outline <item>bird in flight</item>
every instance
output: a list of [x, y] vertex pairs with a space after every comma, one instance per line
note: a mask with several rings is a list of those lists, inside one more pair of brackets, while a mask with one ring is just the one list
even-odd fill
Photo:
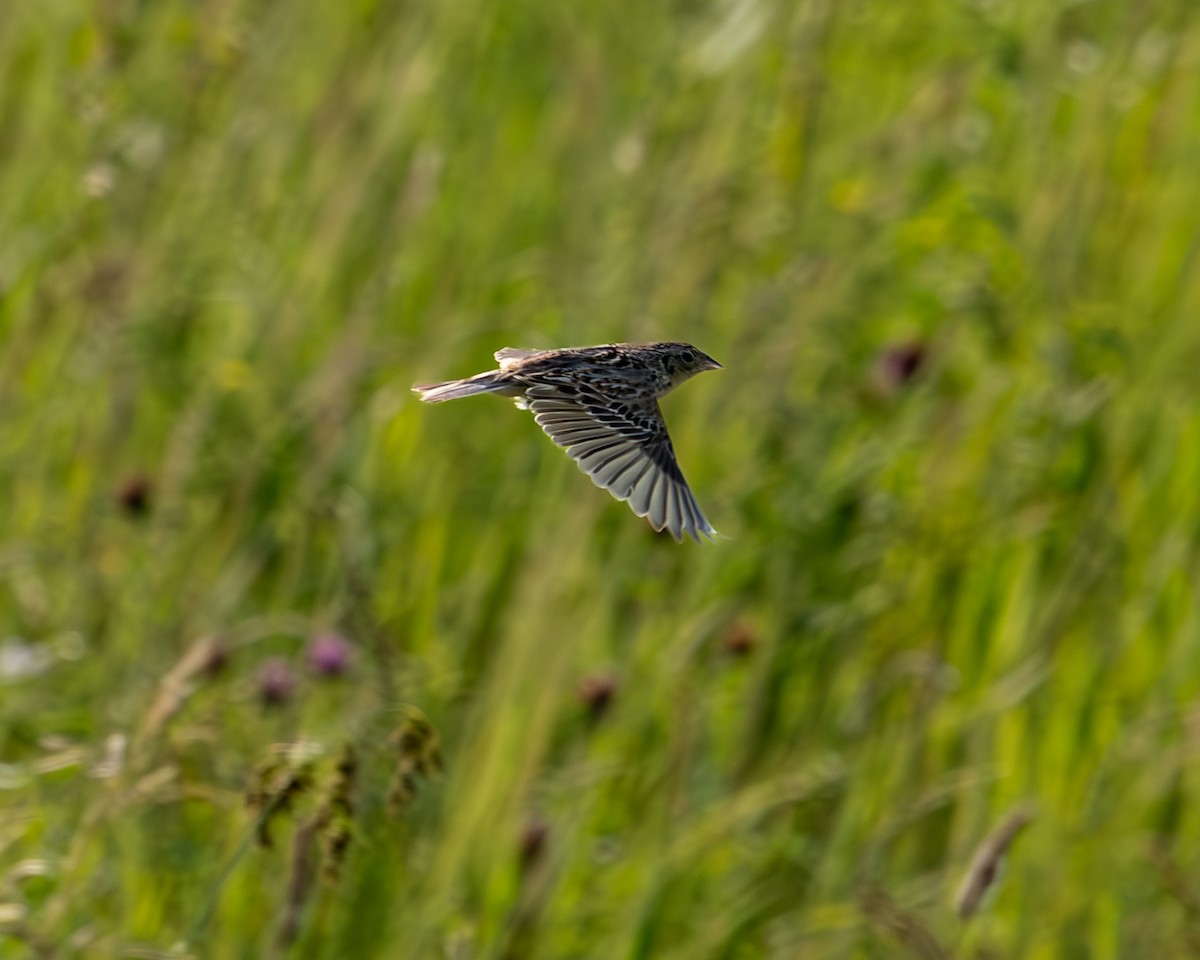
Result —
[[606, 489], [618, 500], [627, 501], [636, 516], [645, 517], [656, 531], [668, 530], [678, 543], [688, 534], [699, 543], [702, 535], [713, 539], [717, 533], [702, 513], [678, 465], [657, 399], [696, 374], [722, 366], [693, 346], [678, 341], [646, 344], [618, 344], [540, 351], [506, 347], [494, 354], [500, 368], [465, 379], [413, 386], [422, 401], [434, 403], [488, 392], [514, 398], [518, 408], [530, 410], [542, 430], [571, 456], [596, 485]]

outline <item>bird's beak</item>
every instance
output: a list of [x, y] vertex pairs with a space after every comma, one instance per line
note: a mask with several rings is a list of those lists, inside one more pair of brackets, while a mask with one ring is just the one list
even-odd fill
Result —
[[706, 354], [703, 354], [704, 358], [708, 363], [710, 369], [723, 369], [723, 365], [718, 362]]

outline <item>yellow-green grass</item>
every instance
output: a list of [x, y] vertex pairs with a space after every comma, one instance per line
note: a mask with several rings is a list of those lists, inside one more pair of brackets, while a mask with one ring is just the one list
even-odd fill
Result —
[[[1185, 956], [1200, 944], [1197, 550], [1200, 532], [1200, 15], [1192, 2], [651, 2], [69, 1], [0, 6], [0, 654], [0, 957], [778, 958], [915, 957], [1119, 958]], [[592, 486], [530, 420], [492, 397], [422, 408], [409, 384], [485, 370], [496, 348], [685, 338], [726, 365], [664, 401], [682, 467], [724, 542], [675, 545]], [[954, 892], [987, 833], [1016, 808], [1034, 812], [987, 904], [964, 922]], [[306, 664], [312, 637], [332, 630], [354, 645], [347, 671], [328, 678]], [[289, 666], [296, 684], [264, 703], [263, 671]]]

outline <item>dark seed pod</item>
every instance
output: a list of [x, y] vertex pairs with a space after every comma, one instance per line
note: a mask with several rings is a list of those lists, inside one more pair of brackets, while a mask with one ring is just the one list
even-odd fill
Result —
[[960, 917], [965, 920], [971, 918], [978, 910], [987, 894], [993, 887], [998, 877], [1005, 857], [1016, 837], [1032, 819], [1032, 814], [1028, 809], [1020, 808], [1009, 813], [976, 850], [971, 862], [956, 895], [956, 909]]

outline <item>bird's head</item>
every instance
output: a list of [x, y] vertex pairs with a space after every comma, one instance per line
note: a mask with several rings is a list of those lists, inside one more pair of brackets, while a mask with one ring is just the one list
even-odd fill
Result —
[[689, 344], [681, 342], [668, 342], [660, 345], [663, 351], [663, 362], [673, 387], [704, 371], [722, 368], [722, 365], [703, 352]]

